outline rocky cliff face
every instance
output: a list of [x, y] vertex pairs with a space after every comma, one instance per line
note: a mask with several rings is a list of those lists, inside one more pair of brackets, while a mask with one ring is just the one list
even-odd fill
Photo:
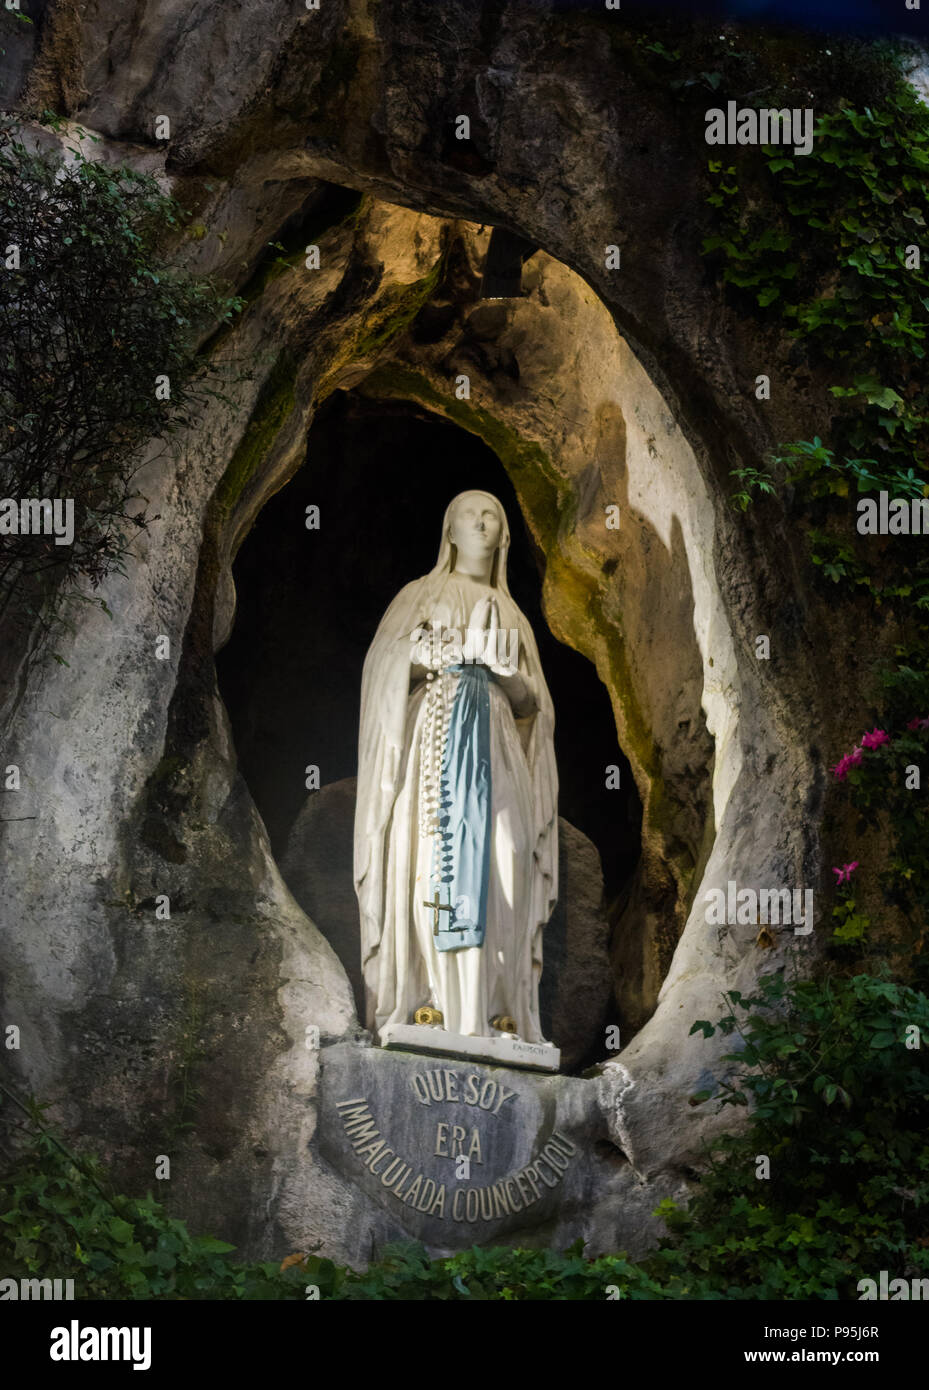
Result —
[[[607, 1156], [551, 1239], [582, 1233], [599, 1250], [641, 1244], [646, 1207], [681, 1187], [681, 1172], [714, 1122], [686, 1103], [714, 1060], [713, 1046], [688, 1037], [694, 1019], [713, 1016], [721, 989], [746, 986], [785, 949], [755, 946], [756, 927], [708, 927], [703, 894], [734, 879], [744, 884], [816, 888], [821, 872], [822, 748], [841, 745], [855, 702], [817, 638], [828, 618], [801, 579], [796, 539], [777, 516], [763, 524], [728, 507], [729, 470], [760, 463], [774, 441], [812, 434], [825, 407], [819, 382], [792, 369], [789, 344], [735, 316], [702, 263], [699, 169], [675, 125], [678, 113], [627, 42], [604, 23], [516, 0], [504, 6], [327, 0], [314, 12], [258, 0], [113, 7], [60, 0], [45, 12], [37, 52], [12, 75], [27, 114], [52, 104], [102, 139], [97, 156], [153, 170], [195, 215], [174, 255], [245, 290], [250, 303], [234, 330], [210, 346], [233, 404], [207, 407], [169, 460], [153, 455], [140, 482], [160, 517], [126, 575], [105, 586], [114, 621], [90, 610], [59, 649], [69, 664], [35, 668], [4, 707], [4, 761], [23, 768], [22, 820], [2, 838], [6, 971], [3, 1019], [21, 1024], [20, 1080], [117, 1161], [128, 1182], [149, 1183], [157, 1154], [174, 1155], [169, 1203], [190, 1220], [262, 1253], [313, 1247], [356, 1263], [397, 1226], [320, 1151], [316, 1132], [318, 1043], [361, 1045], [350, 985], [339, 958], [287, 890], [236, 762], [213, 665], [235, 615], [231, 561], [263, 504], [300, 467], [312, 413], [334, 389], [415, 402], [485, 439], [505, 464], [545, 566], [544, 607], [553, 632], [597, 664], [644, 806], [642, 865], [612, 945], [618, 999], [640, 1031], [571, 1102]], [[524, 268], [524, 298], [483, 304], [476, 295], [489, 229], [504, 224], [540, 248]], [[290, 264], [269, 267], [264, 248], [286, 232]], [[754, 399], [754, 376], [763, 369], [779, 385], [767, 403]], [[756, 660], [757, 635], [771, 635], [772, 660]], [[306, 244], [320, 246], [320, 269], [304, 268]], [[171, 636], [169, 660], [154, 658], [157, 635]], [[331, 185], [364, 195], [352, 212]], [[167, 115], [171, 139], [155, 140], [155, 117]], [[155, 917], [157, 896], [171, 899], [170, 921]], [[621, 508], [618, 532], [603, 523], [609, 505]], [[470, 140], [455, 138], [457, 116], [470, 118]], [[607, 269], [606, 247], [621, 249], [621, 269]]]

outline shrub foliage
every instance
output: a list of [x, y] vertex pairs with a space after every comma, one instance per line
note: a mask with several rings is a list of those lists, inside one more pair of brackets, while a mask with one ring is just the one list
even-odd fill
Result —
[[158, 247], [180, 227], [183, 211], [148, 174], [90, 159], [78, 148], [54, 156], [26, 147], [9, 120], [0, 127], [0, 204], [3, 210], [3, 264], [0, 289], [0, 496], [11, 499], [73, 499], [76, 508], [74, 544], [58, 545], [50, 534], [0, 533], [0, 615], [9, 608], [14, 592], [30, 607], [63, 583], [96, 589], [109, 570], [120, 569], [132, 540], [151, 520], [134, 484], [143, 447], [187, 422], [190, 408], [209, 388], [209, 369], [194, 377], [196, 333], [233, 316], [241, 302], [163, 264]]

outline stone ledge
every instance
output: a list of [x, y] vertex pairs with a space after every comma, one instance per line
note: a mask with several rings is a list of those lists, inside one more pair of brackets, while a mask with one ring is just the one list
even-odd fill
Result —
[[550, 1043], [533, 1044], [511, 1037], [477, 1037], [458, 1035], [437, 1027], [414, 1024], [391, 1024], [381, 1030], [381, 1047], [426, 1052], [435, 1055], [446, 1055], [551, 1072], [559, 1071], [561, 1053], [559, 1049]]

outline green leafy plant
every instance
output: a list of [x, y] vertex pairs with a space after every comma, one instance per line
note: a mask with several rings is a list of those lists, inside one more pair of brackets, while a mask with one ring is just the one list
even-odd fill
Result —
[[[183, 1222], [170, 1217], [151, 1195], [136, 1199], [113, 1193], [106, 1169], [92, 1156], [73, 1154], [45, 1123], [44, 1105], [19, 1101], [6, 1087], [0, 1087], [0, 1097], [6, 1102], [5, 1135], [13, 1150], [3, 1168], [0, 1214], [0, 1276], [73, 1279], [76, 1299], [262, 1299], [303, 1298], [306, 1283], [318, 1282], [327, 1271], [301, 1264], [283, 1270], [275, 1263], [242, 1264], [231, 1261], [234, 1246], [210, 1237], [191, 1236]], [[11, 1107], [24, 1118], [18, 1124], [9, 1113]], [[335, 1288], [332, 1274], [327, 1292]]]
[[[827, 457], [804, 445], [790, 446], [803, 477], [815, 462], [831, 470], [852, 464], [874, 465], [873, 450], [884, 459], [870, 471], [874, 480], [908, 478], [907, 492], [929, 469], [929, 383], [922, 369], [929, 330], [929, 268], [919, 256], [920, 237], [928, 223], [929, 113], [906, 82], [900, 81], [883, 96], [880, 105], [858, 109], [846, 103], [818, 117], [811, 153], [796, 157], [779, 147], [763, 146], [764, 172], [757, 173], [757, 160], [708, 161], [709, 200], [723, 226], [703, 241], [703, 252], [715, 258], [723, 281], [754, 301], [757, 308], [780, 319], [809, 355], [831, 364], [845, 376], [829, 388], [843, 407], [834, 424], [834, 440]], [[835, 455], [846, 455], [846, 464], [835, 465]]]
[[866, 936], [871, 923], [870, 917], [858, 910], [854, 894], [848, 889], [844, 893], [840, 890], [832, 909], [832, 916], [835, 924], [833, 930], [833, 940], [843, 944], [861, 942]]
[[[676, 1256], [691, 1254], [703, 1271], [729, 1297], [856, 1297], [857, 1280], [885, 1267], [905, 1276], [929, 1272], [929, 1052], [926, 1047], [929, 1005], [926, 996], [881, 974], [790, 981], [783, 969], [764, 977], [751, 998], [731, 990], [725, 998], [731, 1010], [715, 1023], [699, 1020], [691, 1031], [732, 1036], [741, 1045], [727, 1056], [737, 1071], [714, 1090], [720, 1103], [750, 1110], [746, 1133], [727, 1136], [719, 1145], [688, 1211], [666, 1211], [680, 1240]], [[756, 1155], [770, 1160], [770, 1177], [758, 1179]]]
[[794, 441], [772, 456], [772, 462], [785, 470], [787, 484], [802, 487], [805, 496], [814, 498], [831, 494], [846, 498], [853, 484], [858, 493], [886, 490], [896, 497], [923, 497], [929, 490], [929, 485], [910, 468], [888, 467], [871, 458], [839, 458], [817, 436], [811, 441]]
[[739, 510], [746, 511], [754, 499], [755, 493], [775, 495], [775, 480], [769, 472], [749, 467], [729, 471], [730, 475], [737, 479], [741, 486], [730, 498], [731, 504]]
[[9, 609], [15, 592], [20, 610], [32, 619], [50, 594], [88, 586], [92, 592], [112, 569], [119, 571], [135, 537], [148, 526], [147, 504], [134, 483], [145, 445], [189, 423], [193, 407], [215, 391], [210, 365], [195, 362], [197, 334], [234, 316], [241, 301], [164, 265], [159, 248], [180, 226], [185, 213], [147, 174], [87, 158], [78, 145], [66, 161], [26, 147], [10, 119], [0, 123], [0, 184], [7, 263], [0, 280], [0, 406], [0, 496], [73, 499], [75, 515], [74, 543], [59, 546], [51, 534], [0, 535], [0, 616]]
[[[765, 322], [778, 322], [797, 342], [797, 353], [833, 376], [829, 390], [836, 405], [828, 439], [793, 440], [771, 453], [771, 475], [742, 469], [733, 504], [743, 510], [775, 486], [806, 532], [811, 564], [822, 579], [897, 627], [925, 666], [929, 640], [929, 559], [922, 536], [895, 536], [891, 541], [857, 534], [854, 497], [884, 491], [894, 500], [929, 497], [929, 378], [925, 369], [929, 314], [929, 269], [921, 245], [929, 219], [929, 110], [886, 63], [887, 80], [872, 102], [838, 101], [832, 110], [819, 105], [812, 151], [803, 157], [773, 146], [708, 161], [709, 203], [718, 226], [702, 245], [743, 310]], [[898, 729], [891, 749], [876, 750], [848, 774], [847, 793], [868, 834], [888, 841], [889, 865], [878, 872], [887, 899], [909, 915], [914, 977], [922, 971], [920, 915], [929, 908], [927, 865], [920, 848], [926, 829], [918, 798], [906, 785], [904, 770], [924, 752], [886, 704], [876, 712], [880, 727]], [[862, 945], [876, 927], [841, 894], [834, 903], [835, 942], [848, 949]], [[918, 701], [907, 717], [928, 711]]]

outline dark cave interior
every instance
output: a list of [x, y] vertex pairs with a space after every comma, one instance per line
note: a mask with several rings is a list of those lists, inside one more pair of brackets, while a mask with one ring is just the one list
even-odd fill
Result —
[[[231, 638], [217, 656], [218, 682], [230, 717], [239, 764], [267, 828], [274, 854], [281, 858], [290, 829], [306, 799], [305, 767], [317, 764], [322, 786], [356, 774], [361, 672], [365, 654], [380, 618], [401, 586], [432, 568], [438, 551], [442, 515], [451, 497], [473, 487], [493, 492], [504, 505], [512, 531], [508, 575], [512, 595], [531, 622], [556, 712], [555, 744], [560, 787], [559, 812], [594, 842], [602, 862], [606, 904], [613, 902], [631, 877], [640, 853], [641, 808], [629, 766], [619, 748], [609, 697], [591, 662], [553, 637], [541, 610], [541, 561], [521, 515], [514, 490], [498, 457], [478, 437], [404, 402], [382, 402], [339, 391], [319, 410], [308, 438], [306, 464], [264, 507], [234, 562], [238, 609]], [[613, 763], [620, 767], [621, 789], [607, 789], [605, 768]], [[319, 530], [306, 529], [306, 508], [314, 503], [320, 510]]]

